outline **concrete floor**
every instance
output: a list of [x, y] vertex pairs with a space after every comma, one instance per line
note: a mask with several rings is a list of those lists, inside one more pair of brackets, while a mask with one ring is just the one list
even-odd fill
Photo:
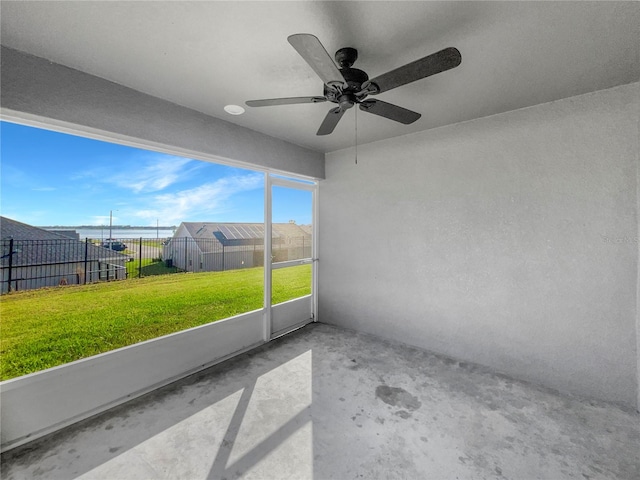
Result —
[[297, 479], [581, 479], [640, 479], [640, 416], [610, 405], [562, 395], [407, 346], [316, 323], [262, 347], [28, 445], [9, 451], [2, 458], [2, 479], [230, 479], [234, 478]]

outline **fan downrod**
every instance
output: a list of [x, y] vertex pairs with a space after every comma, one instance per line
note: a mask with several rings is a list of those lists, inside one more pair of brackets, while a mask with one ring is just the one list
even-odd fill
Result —
[[339, 69], [345, 81], [346, 86], [338, 91], [328, 88], [325, 84], [324, 94], [328, 101], [339, 104], [342, 111], [353, 107], [354, 104], [359, 103], [366, 95], [359, 97], [355, 96], [356, 92], [360, 92], [362, 84], [367, 81], [369, 77], [366, 72], [356, 68], [352, 68], [352, 66], [358, 58], [358, 53], [357, 49], [350, 47], [345, 47], [336, 51], [335, 55], [335, 59], [340, 68]]

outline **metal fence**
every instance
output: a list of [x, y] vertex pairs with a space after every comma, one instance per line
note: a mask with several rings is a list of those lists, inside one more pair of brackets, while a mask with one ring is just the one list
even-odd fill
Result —
[[104, 280], [125, 279], [127, 275], [126, 268], [127, 256], [112, 250], [107, 249], [88, 241], [82, 241], [71, 239], [33, 240], [5, 239], [1, 241], [0, 270], [1, 292], [6, 293], [11, 291], [36, 289], [49, 286], [83, 284]]
[[[0, 273], [1, 293], [63, 285], [74, 285], [116, 280], [153, 275], [187, 272], [221, 271], [255, 267], [264, 265], [264, 244], [261, 238], [236, 240], [222, 242], [217, 239], [195, 239], [186, 237], [164, 239], [122, 238], [103, 241], [92, 239], [79, 240], [69, 239], [43, 240], [27, 240], [9, 239], [1, 240]], [[274, 237], [271, 257], [273, 262], [299, 259], [311, 257], [311, 236], [297, 237]]]
[[[211, 239], [195, 239], [187, 237], [169, 239], [163, 247], [163, 258], [167, 266], [175, 267], [183, 271], [193, 272], [222, 271], [264, 266], [264, 240], [261, 238], [230, 240], [222, 242], [215, 238]], [[301, 236], [299, 237], [274, 237], [272, 243], [272, 262], [310, 258], [312, 250], [311, 236]]]

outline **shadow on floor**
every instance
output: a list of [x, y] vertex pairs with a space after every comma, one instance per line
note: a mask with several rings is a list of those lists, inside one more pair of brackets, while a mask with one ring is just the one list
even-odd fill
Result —
[[207, 479], [258, 478], [286, 479], [325, 478], [547, 478], [551, 479], [640, 478], [640, 418], [614, 406], [561, 395], [501, 376], [482, 368], [434, 355], [408, 346], [322, 324], [313, 324], [261, 347], [54, 434], [2, 455], [3, 479], [33, 478], [64, 479], [90, 478], [115, 479], [166, 478]]

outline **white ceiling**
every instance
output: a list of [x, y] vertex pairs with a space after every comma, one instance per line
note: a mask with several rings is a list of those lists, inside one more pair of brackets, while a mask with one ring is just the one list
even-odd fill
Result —
[[241, 116], [227, 115], [222, 108], [228, 104], [244, 104], [245, 100], [277, 97], [322, 95], [322, 82], [286, 40], [292, 33], [311, 33], [317, 36], [331, 55], [341, 47], [350, 46], [359, 49], [359, 59], [355, 65], [373, 77], [451, 45], [463, 53], [460, 67], [379, 95], [379, 99], [417, 111], [423, 118], [408, 126], [358, 111], [358, 143], [365, 143], [520, 108], [640, 80], [638, 28], [640, 24], [640, 2], [243, 2], [128, 2], [2, 1], [1, 6], [1, 44], [57, 62], [205, 113], [324, 153], [354, 145], [355, 136], [354, 108], [347, 112], [333, 134], [322, 138], [314, 135], [328, 110], [335, 105], [329, 103], [250, 108]]

